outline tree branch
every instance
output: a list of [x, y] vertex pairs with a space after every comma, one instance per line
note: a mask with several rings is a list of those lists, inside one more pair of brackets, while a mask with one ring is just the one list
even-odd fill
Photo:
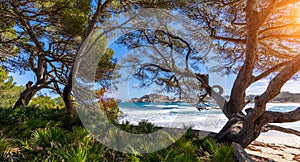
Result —
[[215, 39], [221, 40], [228, 41], [239, 44], [246, 44], [246, 39], [241, 39], [226, 37], [219, 36], [213, 35], [211, 35], [209, 36]]
[[300, 136], [300, 131], [299, 131], [292, 129], [288, 128], [284, 128], [279, 126], [267, 124], [267, 125], [264, 126], [262, 130], [262, 132], [267, 132], [271, 130], [274, 130], [290, 134], [294, 134], [295, 135]]
[[253, 121], [254, 121], [262, 115], [265, 111], [266, 107], [266, 103], [275, 97], [279, 94], [282, 87], [292, 76], [300, 70], [300, 55], [296, 55], [298, 56], [295, 56], [293, 60], [292, 60], [275, 76], [271, 81], [268, 86], [266, 91], [260, 96], [255, 99], [255, 106], [254, 111], [252, 111], [248, 114], [247, 115], [248, 120]]
[[114, 0], [106, 0], [102, 5], [101, 1], [98, 1], [96, 12], [93, 16], [90, 22], [89, 21], [89, 26], [87, 32], [86, 31], [86, 36], [87, 36], [94, 30], [95, 26], [95, 25], [98, 21], [98, 20], [100, 17], [105, 8], [109, 6], [112, 2]]
[[267, 103], [269, 101], [273, 98], [277, 96], [280, 91], [281, 87], [296, 73], [300, 70], [300, 55], [297, 55], [290, 61], [289, 62], [271, 81], [267, 89], [259, 98], [259, 102], [263, 102]]
[[278, 112], [266, 111], [262, 114], [261, 119], [262, 121], [263, 119], [264, 123], [278, 123], [291, 122], [295, 122], [300, 120], [300, 107], [298, 107], [298, 108], [292, 111], [288, 112]]
[[292, 23], [288, 23], [290, 24], [287, 24], [279, 26], [275, 26], [266, 28], [262, 30], [260, 30], [258, 34], [260, 35], [265, 33], [266, 32], [274, 30], [284, 29], [293, 26], [291, 27], [296, 27], [294, 26], [299, 27], [300, 25], [300, 24], [296, 23], [298, 24]]
[[[162, 30], [159, 30], [159, 31], [164, 33], [165, 34], [169, 37], [170, 37], [174, 39], [180, 40], [182, 42], [187, 46], [188, 50], [187, 55], [186, 53], [185, 60], [186, 69], [188, 72], [189, 68], [189, 61], [190, 55], [192, 51], [192, 49], [190, 45], [187, 41], [182, 38], [172, 34], [170, 32], [166, 32]], [[172, 64], [175, 65], [175, 63]]]
[[29, 22], [24, 19], [24, 15], [22, 13], [18, 12], [18, 10], [15, 5], [16, 4], [11, 3], [11, 4], [14, 8], [13, 9], [15, 13], [18, 17], [18, 19], [25, 30], [26, 30], [33, 42], [36, 46], [39, 52], [44, 52], [43, 46], [41, 44], [38, 40], [38, 39], [34, 33], [31, 27]]
[[278, 3], [277, 0], [272, 0], [269, 5], [268, 8], [262, 10], [259, 15], [259, 21], [258, 25], [260, 26], [263, 25], [270, 15], [277, 4]]
[[[264, 48], [264, 51], [265, 49], [267, 54], [267, 52], [270, 53], [265, 55], [268, 56], [268, 55], [276, 58], [284, 60], [288, 59], [292, 59], [293, 58], [292, 54], [282, 53], [279, 52], [283, 49], [278, 48], [276, 49], [280, 51], [275, 51], [275, 49], [270, 47], [266, 44], [264, 42], [260, 41], [259, 43], [263, 46], [260, 48]], [[281, 47], [284, 48], [286, 47]]]
[[273, 34], [269, 35], [268, 35], [260, 37], [259, 40], [263, 40], [271, 38], [282, 38], [280, 39], [285, 38], [291, 38], [300, 39], [300, 35], [298, 34], [277, 34], [271, 35]]
[[164, 68], [156, 64], [150, 63], [148, 64], [141, 65], [143, 66], [141, 68], [150, 67], [153, 66], [151, 67], [155, 67], [165, 72], [173, 72], [171, 70]]
[[266, 77], [272, 73], [273, 72], [281, 68], [290, 63], [290, 61], [285, 61], [287, 62], [283, 62], [274, 66], [271, 68], [265, 71], [259, 75], [255, 77], [253, 82], [255, 82], [261, 79]]

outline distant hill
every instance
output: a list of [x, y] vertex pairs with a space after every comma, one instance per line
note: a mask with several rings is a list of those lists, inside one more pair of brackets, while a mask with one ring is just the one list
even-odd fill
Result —
[[[270, 102], [277, 103], [288, 103], [286, 102], [295, 103], [300, 103], [300, 93], [295, 93], [285, 92], [281, 92], [280, 94], [275, 97], [275, 98], [270, 101]], [[247, 98], [249, 100], [252, 102], [254, 102], [254, 98], [258, 95], [248, 95]]]
[[[172, 98], [164, 95], [158, 94], [147, 94], [149, 95], [145, 95], [139, 98], [133, 98], [126, 102], [172, 102], [177, 101], [176, 98]], [[300, 103], [300, 93], [281, 92], [281, 93], [272, 100], [269, 102], [278, 103], [285, 103], [289, 102], [292, 103]], [[251, 100], [249, 101], [254, 102], [254, 98], [258, 95], [248, 95], [246, 100]], [[186, 102], [186, 100], [185, 99], [181, 99], [180, 102]], [[206, 99], [210, 100], [214, 100], [209, 97]], [[226, 99], [229, 99], [229, 96], [225, 96]]]
[[[152, 102], [157, 103], [170, 102], [174, 102], [191, 103], [195, 103], [197, 102], [193, 99], [195, 98], [184, 97], [178, 98], [180, 97], [174, 97], [159, 94], [153, 93], [142, 96], [143, 97], [138, 98], [132, 98], [129, 100], [124, 102]], [[207, 98], [202, 101], [208, 101], [209, 98], [207, 96]]]
[[131, 101], [134, 102], [170, 102], [172, 99], [167, 96], [159, 94], [147, 94], [149, 95], [145, 95], [139, 98], [132, 98]]

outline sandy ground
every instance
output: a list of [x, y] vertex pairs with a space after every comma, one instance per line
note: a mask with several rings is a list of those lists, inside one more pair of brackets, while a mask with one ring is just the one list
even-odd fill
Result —
[[300, 137], [298, 136], [282, 133], [275, 131], [270, 131], [266, 133], [263, 133], [253, 142], [245, 149], [248, 154], [256, 161], [264, 161], [293, 162], [300, 162]]

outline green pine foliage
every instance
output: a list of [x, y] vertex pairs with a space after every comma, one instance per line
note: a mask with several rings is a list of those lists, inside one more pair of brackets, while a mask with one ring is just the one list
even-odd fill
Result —
[[24, 89], [24, 87], [17, 86], [16, 87], [14, 82], [12, 76], [9, 76], [9, 72], [6, 70], [1, 66], [0, 67], [0, 107], [12, 107], [18, 98], [20, 94]]
[[51, 99], [51, 97], [47, 96], [38, 96], [36, 97], [35, 97], [30, 101], [29, 106], [33, 106], [41, 108], [47, 108], [56, 107], [56, 103], [55, 100]]

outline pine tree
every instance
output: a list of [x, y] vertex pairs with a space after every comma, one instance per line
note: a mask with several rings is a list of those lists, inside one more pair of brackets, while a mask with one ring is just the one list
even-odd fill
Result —
[[1, 66], [0, 67], [0, 107], [9, 107], [13, 106], [13, 105], [17, 99], [20, 93], [24, 88], [25, 87], [16, 86], [12, 76], [9, 76], [9, 72], [6, 70]]

